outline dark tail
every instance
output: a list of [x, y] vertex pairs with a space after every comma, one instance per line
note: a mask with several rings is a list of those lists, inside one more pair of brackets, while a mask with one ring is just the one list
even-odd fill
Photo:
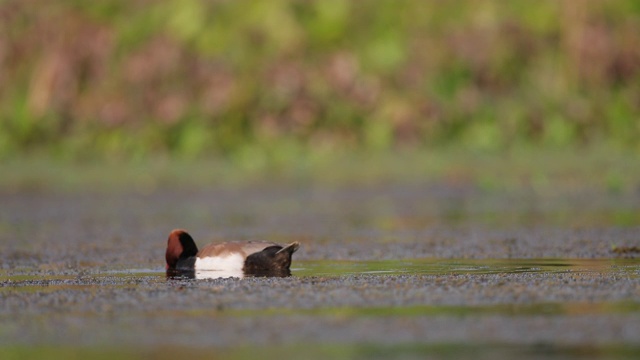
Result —
[[292, 259], [292, 255], [299, 247], [299, 242], [294, 242], [284, 247], [281, 247], [276, 245], [268, 247], [261, 251], [250, 255], [245, 259], [244, 272], [246, 275], [259, 276], [290, 276], [290, 267]]
[[296, 241], [284, 247], [278, 251], [277, 250], [276, 255], [283, 253], [287, 253], [290, 256], [297, 251], [300, 245], [299, 242]]

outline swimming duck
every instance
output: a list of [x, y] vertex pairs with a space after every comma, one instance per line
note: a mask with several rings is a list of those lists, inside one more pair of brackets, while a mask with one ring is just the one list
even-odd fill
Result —
[[169, 235], [166, 253], [166, 267], [168, 275], [187, 272], [197, 272], [197, 278], [210, 277], [243, 277], [243, 275], [262, 276], [289, 276], [292, 254], [299, 249], [299, 242], [294, 242], [285, 246], [271, 242], [255, 241], [214, 243], [207, 245], [199, 251], [195, 242], [188, 232], [182, 229], [173, 229]]

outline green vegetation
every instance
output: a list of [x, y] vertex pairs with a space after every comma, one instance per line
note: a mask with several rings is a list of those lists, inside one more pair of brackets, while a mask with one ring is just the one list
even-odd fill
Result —
[[391, 182], [418, 183], [441, 183], [464, 188], [475, 188], [488, 193], [530, 191], [540, 194], [566, 194], [577, 191], [592, 191], [593, 195], [606, 193], [616, 196], [635, 194], [640, 183], [640, 169], [637, 158], [630, 157], [626, 150], [595, 146], [575, 151], [516, 147], [502, 154], [451, 147], [432, 149], [388, 151], [383, 152], [334, 150], [291, 152], [282, 147], [260, 152], [257, 148], [240, 149], [228, 157], [220, 157], [177, 160], [170, 157], [156, 156], [125, 161], [56, 161], [49, 156], [33, 155], [13, 157], [2, 162], [3, 173], [0, 177], [0, 192], [93, 191], [131, 191], [147, 193], [169, 188], [189, 189], [216, 186], [250, 186], [273, 182], [289, 185], [301, 184], [327, 186], [355, 185], [360, 186], [378, 185]]
[[[391, 0], [340, 1], [318, 0], [227, 1], [65, 0], [41, 2], [7, 0], [0, 2], [0, 134], [0, 159], [9, 159], [26, 153], [71, 160], [112, 159], [145, 159], [156, 155], [182, 158], [222, 158], [249, 163], [266, 151], [276, 162], [292, 153], [311, 153], [351, 149], [372, 153], [391, 149], [451, 147], [500, 151], [523, 145], [559, 148], [603, 143], [635, 155], [640, 149], [640, 7], [635, 0], [596, 0], [581, 2], [548, 0], [507, 2], [487, 0], [423, 1]], [[619, 187], [620, 178], [611, 178], [611, 187]]]

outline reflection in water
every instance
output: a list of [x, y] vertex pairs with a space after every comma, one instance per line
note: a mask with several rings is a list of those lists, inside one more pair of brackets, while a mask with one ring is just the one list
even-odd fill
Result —
[[256, 270], [252, 271], [234, 270], [167, 270], [166, 275], [168, 279], [198, 279], [196, 280], [211, 279], [237, 278], [241, 279], [245, 277], [287, 277], [292, 275], [289, 269], [284, 269], [282, 270]]
[[400, 260], [340, 261], [336, 260], [309, 260], [296, 262], [296, 266], [292, 270], [252, 271], [167, 271], [167, 277], [174, 279], [206, 279], [260, 277], [288, 277], [293, 273], [298, 278], [324, 276], [333, 276], [337, 277], [367, 275], [451, 275], [537, 273], [593, 273], [610, 274], [614, 272], [623, 273], [631, 277], [640, 276], [640, 259], [406, 259]]
[[245, 276], [243, 270], [233, 269], [231, 270], [211, 270], [195, 271], [195, 279], [210, 279], [231, 278], [242, 278]]
[[533, 273], [601, 273], [624, 272], [630, 276], [638, 276], [640, 267], [640, 259], [408, 259], [404, 260], [373, 260], [365, 261], [311, 260], [297, 262], [293, 272], [297, 277], [320, 276], [387, 275], [421, 275], [486, 274]]

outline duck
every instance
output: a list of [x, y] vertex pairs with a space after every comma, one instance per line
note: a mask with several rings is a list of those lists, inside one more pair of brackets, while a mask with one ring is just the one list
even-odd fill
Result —
[[165, 256], [167, 276], [182, 275], [193, 278], [213, 278], [255, 276], [275, 276], [282, 277], [289, 276], [292, 256], [300, 247], [299, 242], [293, 242], [287, 245], [283, 245], [271, 242], [261, 241], [237, 241], [208, 244], [199, 250], [192, 236], [185, 229], [174, 229], [169, 234]]

